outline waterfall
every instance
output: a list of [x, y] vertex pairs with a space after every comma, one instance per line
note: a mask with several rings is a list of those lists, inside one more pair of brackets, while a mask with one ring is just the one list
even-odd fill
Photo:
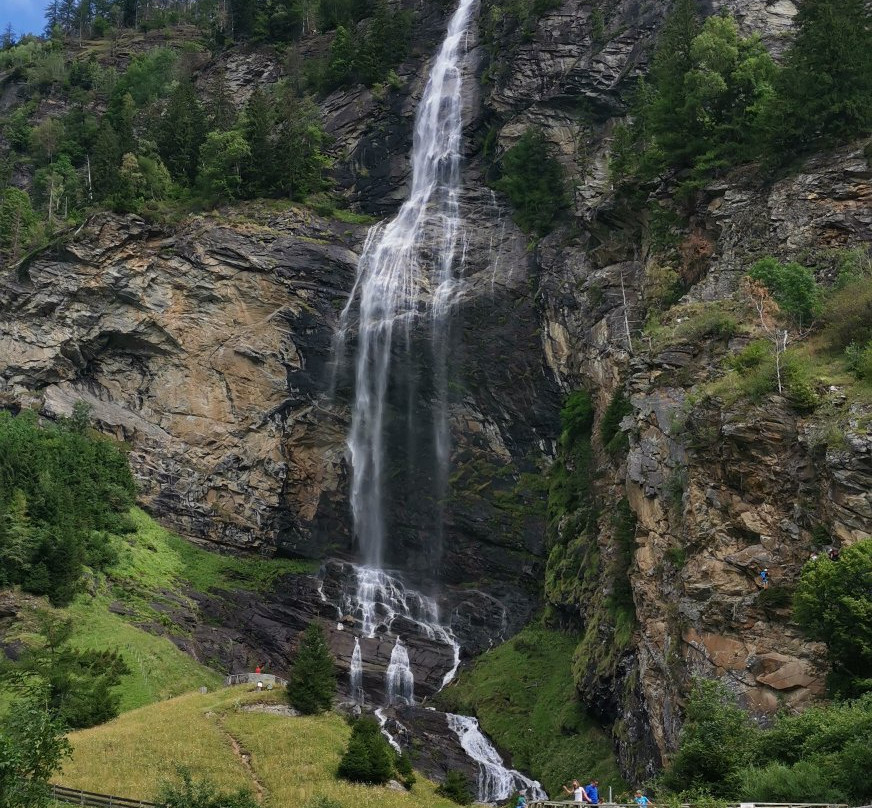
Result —
[[[432, 363], [432, 392], [428, 395], [435, 463], [430, 472], [437, 512], [430, 530], [437, 557], [442, 531], [441, 504], [447, 487], [450, 452], [448, 393], [449, 330], [452, 310], [461, 291], [467, 244], [461, 212], [462, 78], [469, 40], [468, 31], [477, 0], [460, 0], [434, 62], [416, 114], [411, 155], [411, 189], [395, 218], [370, 228], [361, 255], [354, 287], [341, 314], [335, 349], [339, 356], [356, 317], [357, 335], [351, 427], [347, 441], [352, 467], [350, 495], [355, 538], [363, 565], [354, 567], [354, 591], [344, 590], [339, 611], [360, 621], [364, 638], [392, 633], [395, 641], [385, 676], [386, 705], [414, 704], [414, 681], [408, 651], [393, 624], [450, 647], [453, 666], [443, 674], [442, 687], [453, 679], [460, 663], [460, 647], [449, 625], [442, 624], [436, 600], [406, 588], [401, 580], [383, 569], [388, 530], [385, 514], [386, 456], [388, 415], [394, 422], [403, 414], [391, 409], [388, 400], [394, 355], [403, 351], [411, 355], [413, 326], [428, 321]], [[517, 785], [532, 789], [535, 796], [545, 796], [539, 785], [506, 767], [473, 718], [448, 716], [449, 724], [480, 769], [479, 797], [490, 801], [508, 798]], [[410, 382], [405, 415], [411, 436], [416, 433], [414, 388]], [[399, 745], [387, 731], [384, 709], [375, 710], [383, 730], [395, 748]], [[352, 694], [356, 683], [352, 672]]]
[[[431, 317], [435, 391], [433, 419], [436, 487], [444, 490], [447, 479], [449, 448], [447, 405], [447, 331], [449, 316], [459, 285], [458, 246], [463, 254], [462, 222], [459, 203], [462, 130], [461, 110], [462, 70], [467, 44], [467, 32], [476, 0], [462, 0], [449, 23], [446, 37], [435, 59], [416, 115], [411, 156], [412, 178], [409, 196], [393, 219], [370, 229], [360, 258], [355, 286], [341, 315], [340, 336], [346, 335], [356, 306], [358, 321], [358, 339], [355, 369], [355, 394], [348, 445], [352, 464], [351, 500], [355, 537], [367, 567], [379, 568], [382, 564], [386, 534], [384, 507], [385, 461], [385, 417], [395, 335], [409, 348], [412, 324], [424, 313]], [[433, 533], [441, 531], [440, 518]]]
[[506, 768], [500, 755], [482, 732], [476, 719], [466, 716], [445, 714], [449, 727], [457, 736], [462, 748], [478, 764], [477, 801], [487, 803], [495, 803], [509, 799], [516, 790], [525, 789], [533, 799], [547, 799], [547, 795], [539, 782], [531, 780], [515, 770]]
[[385, 692], [388, 705], [405, 704], [414, 704], [414, 676], [411, 670], [408, 653], [406, 648], [399, 637], [397, 637], [385, 676]]
[[363, 675], [362, 664], [362, 654], [359, 639], [355, 637], [355, 643], [350, 666], [350, 691], [352, 700], [357, 704], [362, 705], [364, 702]]

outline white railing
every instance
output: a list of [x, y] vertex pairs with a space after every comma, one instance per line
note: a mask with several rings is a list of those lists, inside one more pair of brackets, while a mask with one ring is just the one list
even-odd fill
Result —
[[[825, 803], [777, 803], [755, 802], [739, 803], [724, 803], [724, 808], [848, 808], [847, 804]], [[569, 806], [580, 806], [588, 804], [566, 800], [531, 800], [526, 804], [531, 808], [569, 808]], [[639, 808], [635, 802], [627, 803], [616, 803], [601, 800], [598, 804], [599, 808]], [[694, 808], [693, 803], [683, 803], [676, 805], [665, 801], [662, 808]], [[872, 808], [872, 805], [861, 807], [863, 808]]]

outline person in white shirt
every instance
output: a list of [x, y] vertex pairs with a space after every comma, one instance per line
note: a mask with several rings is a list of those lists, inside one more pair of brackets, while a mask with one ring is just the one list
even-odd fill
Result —
[[572, 782], [572, 790], [565, 785], [563, 787], [565, 793], [573, 795], [573, 802], [578, 803], [588, 803], [591, 801], [577, 779]]

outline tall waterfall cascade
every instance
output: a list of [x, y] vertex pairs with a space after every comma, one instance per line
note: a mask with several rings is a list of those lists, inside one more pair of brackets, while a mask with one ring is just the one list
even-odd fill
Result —
[[[462, 289], [467, 245], [461, 208], [462, 90], [476, 0], [461, 0], [449, 22], [445, 38], [431, 65], [428, 80], [416, 112], [411, 156], [411, 184], [409, 195], [394, 218], [370, 228], [359, 260], [357, 278], [341, 317], [336, 346], [341, 357], [347, 337], [356, 328], [352, 422], [347, 441], [352, 470], [350, 495], [355, 538], [362, 564], [354, 565], [336, 606], [343, 621], [351, 615], [360, 633], [355, 639], [350, 678], [352, 700], [364, 704], [362, 638], [393, 637], [393, 646], [384, 681], [385, 702], [375, 710], [383, 731], [396, 749], [400, 745], [386, 729], [386, 708], [414, 704], [415, 680], [405, 639], [417, 634], [446, 647], [453, 663], [442, 675], [441, 688], [454, 678], [460, 662], [460, 646], [449, 621], [443, 622], [436, 599], [406, 587], [398, 573], [383, 569], [389, 532], [385, 511], [388, 467], [388, 420], [399, 417], [388, 398], [397, 355], [410, 354], [413, 334], [425, 337], [432, 362], [431, 390], [427, 399], [427, 426], [432, 429], [433, 465], [428, 474], [434, 485], [433, 502], [440, 503], [447, 487], [450, 449], [448, 409], [448, 336], [452, 311]], [[449, 715], [448, 722], [462, 746], [479, 766], [479, 800], [507, 799], [515, 785], [536, 789], [537, 784], [502, 766], [502, 760], [478, 728], [475, 719]], [[430, 526], [434, 542], [441, 542], [441, 511]], [[411, 426], [416, 413], [410, 395], [405, 416]]]

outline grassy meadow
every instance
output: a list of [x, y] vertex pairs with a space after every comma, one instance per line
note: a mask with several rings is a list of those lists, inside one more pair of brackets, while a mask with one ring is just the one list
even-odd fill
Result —
[[[231, 791], [244, 786], [257, 793], [257, 782], [263, 789], [264, 805], [274, 808], [303, 804], [311, 796], [323, 795], [355, 808], [449, 808], [454, 804], [435, 794], [435, 785], [420, 778], [411, 791], [401, 792], [382, 787], [357, 785], [336, 779], [336, 769], [350, 735], [350, 726], [338, 714], [293, 717], [246, 711], [242, 707], [255, 703], [282, 703], [283, 691], [257, 693], [248, 684], [204, 694], [193, 693], [125, 713], [107, 724], [70, 734], [73, 754], [55, 780], [66, 786], [139, 799], [152, 799], [162, 781], [172, 778], [177, 765], [188, 767], [196, 777], [207, 777], [220, 787]], [[241, 754], [250, 755], [248, 767], [242, 762]]]

